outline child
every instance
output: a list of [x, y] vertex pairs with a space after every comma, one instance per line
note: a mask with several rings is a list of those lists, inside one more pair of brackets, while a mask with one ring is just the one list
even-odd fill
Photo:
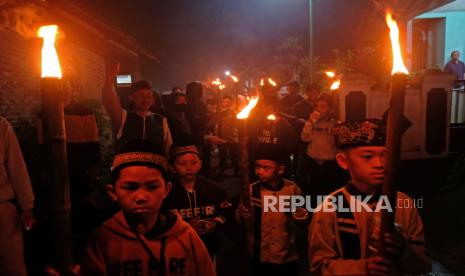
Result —
[[[424, 239], [422, 222], [415, 208], [395, 208], [395, 222], [401, 226], [395, 229], [395, 234], [386, 234], [387, 250], [392, 255], [388, 258], [379, 256], [375, 250], [375, 243], [379, 238], [380, 212], [368, 212], [362, 208], [360, 212], [356, 212], [353, 208], [350, 212], [336, 211], [321, 211], [314, 213], [309, 235], [310, 270], [319, 275], [416, 275], [431, 272], [431, 262], [428, 257]], [[341, 150], [336, 156], [338, 164], [344, 169], [349, 171], [352, 180], [347, 185], [331, 194], [342, 200], [343, 206], [348, 206], [348, 202], [354, 199], [349, 196], [364, 196], [369, 195], [373, 196], [372, 201], [367, 202], [370, 206], [379, 203], [384, 174], [384, 166], [386, 150], [385, 143], [385, 126], [381, 120], [368, 120], [359, 122], [346, 122], [339, 127], [338, 144]], [[410, 206], [414, 206], [412, 198], [398, 191], [397, 196], [400, 201], [408, 201]], [[330, 201], [324, 201], [323, 206], [331, 205]], [[341, 207], [340, 202], [336, 204]]]
[[119, 154], [115, 156], [110, 176], [111, 183], [107, 185], [107, 190], [111, 198], [118, 203], [121, 209], [116, 215], [95, 231], [87, 247], [87, 259], [83, 267], [83, 275], [215, 275], [214, 269], [205, 247], [195, 231], [177, 215], [160, 212], [161, 205], [171, 189], [171, 185], [168, 181], [167, 162], [165, 158], [158, 154], [151, 152], [152, 147], [142, 141], [134, 141], [123, 146]]
[[187, 146], [173, 146], [170, 153], [171, 159], [171, 166], [175, 173], [173, 180], [173, 188], [164, 203], [164, 209], [176, 213], [180, 214], [182, 218], [192, 226], [205, 244], [211, 256], [215, 255], [217, 251], [219, 243], [219, 233], [220, 227], [225, 221], [224, 217], [221, 215], [225, 209], [231, 205], [226, 200], [226, 191], [210, 180], [198, 174], [202, 165], [199, 150], [193, 145]]
[[251, 210], [241, 204], [236, 212], [238, 221], [247, 227], [247, 239], [249, 252], [252, 258], [251, 263], [252, 275], [298, 275], [297, 259], [299, 258], [295, 246], [295, 228], [293, 222], [293, 217], [290, 213], [276, 212], [263, 212], [263, 200], [265, 196], [289, 196], [301, 194], [299, 187], [293, 182], [282, 178], [285, 168], [283, 164], [288, 158], [281, 147], [275, 144], [260, 144], [256, 161], [255, 173], [260, 180], [250, 185], [250, 202]]
[[344, 173], [335, 161], [336, 152], [336, 148], [334, 136], [334, 130], [337, 126], [338, 122], [332, 117], [331, 96], [327, 94], [322, 94], [315, 103], [315, 109], [310, 115], [301, 133], [301, 140], [308, 143], [306, 153], [302, 158], [299, 176], [301, 184], [305, 194], [318, 195], [327, 195], [331, 192], [340, 187], [341, 183], [344, 183]]
[[159, 114], [153, 113], [151, 110], [156, 103], [153, 91], [149, 83], [143, 80], [133, 83], [131, 87], [131, 93], [129, 96], [132, 106], [132, 110], [126, 110], [121, 107], [120, 99], [115, 92], [114, 83], [119, 70], [119, 63], [114, 70], [108, 75], [102, 89], [102, 99], [104, 107], [112, 122], [114, 132], [118, 145], [130, 140], [146, 140], [156, 145], [158, 150], [167, 155], [170, 147], [172, 144], [172, 139], [169, 127], [166, 118]]
[[233, 109], [233, 101], [231, 96], [225, 94], [222, 101], [222, 110], [220, 114], [219, 131], [219, 136], [227, 142], [227, 143], [218, 145], [220, 166], [220, 171], [219, 173], [222, 177], [227, 166], [227, 162], [229, 158], [234, 172], [234, 176], [239, 176], [239, 155], [238, 132], [236, 114]]

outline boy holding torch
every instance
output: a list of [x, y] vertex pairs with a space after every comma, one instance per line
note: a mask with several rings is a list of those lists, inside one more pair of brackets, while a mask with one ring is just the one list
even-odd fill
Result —
[[[344, 187], [330, 194], [337, 198], [337, 203], [326, 199], [323, 204], [323, 208], [314, 214], [309, 234], [309, 248], [310, 270], [318, 275], [390, 275], [419, 274], [431, 272], [431, 261], [428, 254], [424, 238], [422, 222], [411, 198], [401, 192], [397, 192], [397, 198], [404, 202], [408, 201], [409, 205], [395, 207], [396, 203], [392, 201], [389, 205], [395, 208], [395, 219], [396, 225], [394, 233], [385, 235], [385, 242], [387, 255], [381, 256], [377, 250], [380, 227], [380, 213], [377, 208], [374, 212], [369, 212], [362, 208], [355, 210], [354, 205], [355, 201], [368, 198], [367, 205], [372, 206], [380, 203], [384, 174], [386, 129], [383, 121], [368, 119], [364, 121], [343, 123], [339, 126], [337, 140], [340, 151], [336, 154], [336, 159], [339, 165], [350, 173], [351, 181]], [[349, 206], [350, 201], [350, 208], [348, 212], [341, 209], [340, 206]], [[326, 211], [331, 206], [337, 205], [337, 210]]]
[[247, 235], [247, 244], [251, 259], [251, 269], [252, 275], [298, 275], [298, 266], [297, 262], [299, 258], [296, 246], [296, 223], [304, 224], [309, 215], [301, 208], [292, 213], [288, 212], [276, 212], [267, 210], [267, 201], [271, 196], [278, 201], [280, 197], [287, 197], [302, 194], [297, 184], [292, 181], [283, 178], [285, 167], [285, 163], [288, 156], [283, 147], [277, 144], [267, 143], [260, 143], [258, 151], [257, 158], [255, 162], [255, 174], [260, 180], [249, 185], [249, 198], [245, 199], [250, 202], [250, 208], [241, 203], [236, 212], [236, 217], [239, 222], [246, 227]]

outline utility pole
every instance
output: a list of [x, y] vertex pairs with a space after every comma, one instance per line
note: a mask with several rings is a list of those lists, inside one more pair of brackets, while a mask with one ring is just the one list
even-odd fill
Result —
[[309, 22], [308, 20], [309, 26], [309, 49], [310, 67], [310, 82], [313, 83], [313, 37], [313, 0], [308, 0], [308, 10]]

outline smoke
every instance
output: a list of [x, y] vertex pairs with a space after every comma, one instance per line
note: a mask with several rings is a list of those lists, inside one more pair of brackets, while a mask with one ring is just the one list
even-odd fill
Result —
[[40, 22], [43, 21], [44, 13], [40, 7], [30, 1], [22, 0], [0, 0], [0, 31], [5, 30], [13, 30], [21, 35], [26, 38], [31, 38], [36, 37], [37, 28]]

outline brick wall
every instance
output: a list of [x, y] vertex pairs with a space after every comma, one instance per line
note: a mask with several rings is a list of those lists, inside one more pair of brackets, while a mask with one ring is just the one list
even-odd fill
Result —
[[[33, 144], [37, 141], [35, 130], [36, 115], [40, 110], [41, 99], [40, 84], [40, 55], [41, 41], [32, 39], [26, 40], [14, 31], [4, 30], [0, 32], [1, 39], [0, 46], [0, 116], [6, 117], [11, 124], [15, 127], [16, 133], [22, 145], [24, 154], [34, 154]], [[76, 86], [73, 96], [78, 101], [86, 105], [95, 111], [101, 139], [102, 154], [105, 161], [111, 156], [111, 131], [109, 119], [106, 115], [101, 104], [100, 90], [105, 76], [104, 58], [95, 51], [83, 48], [65, 40], [59, 49], [63, 74], [70, 75]], [[31, 160], [30, 156], [24, 157]]]
[[100, 90], [103, 84], [105, 73], [105, 62], [103, 58], [94, 52], [81, 48], [75, 45], [66, 45], [67, 55], [64, 59], [65, 74], [67, 69], [68, 70], [76, 84], [76, 90], [74, 95], [77, 100], [82, 100], [87, 101], [92, 100], [96, 100], [100, 101], [101, 97], [100, 94]]
[[12, 124], [16, 124], [21, 121], [30, 120], [38, 110], [40, 103], [40, 80], [39, 69], [34, 59], [34, 48], [36, 48], [33, 41], [26, 41], [16, 33], [11, 31], [2, 31], [0, 34], [1, 39], [0, 50], [0, 115], [6, 117]]
[[[40, 110], [40, 47], [38, 42], [33, 40], [26, 40], [16, 33], [11, 31], [1, 31], [0, 36], [2, 39], [0, 46], [0, 115], [6, 117], [14, 124], [20, 121], [30, 121], [34, 119], [35, 115]], [[76, 91], [73, 92], [76, 100], [90, 102], [100, 102], [100, 90], [103, 83], [105, 72], [104, 59], [99, 55], [87, 49], [83, 49], [76, 45], [71, 45], [65, 41], [63, 48], [66, 55], [61, 57], [62, 66], [64, 75], [71, 75], [72, 79], [76, 82]]]

